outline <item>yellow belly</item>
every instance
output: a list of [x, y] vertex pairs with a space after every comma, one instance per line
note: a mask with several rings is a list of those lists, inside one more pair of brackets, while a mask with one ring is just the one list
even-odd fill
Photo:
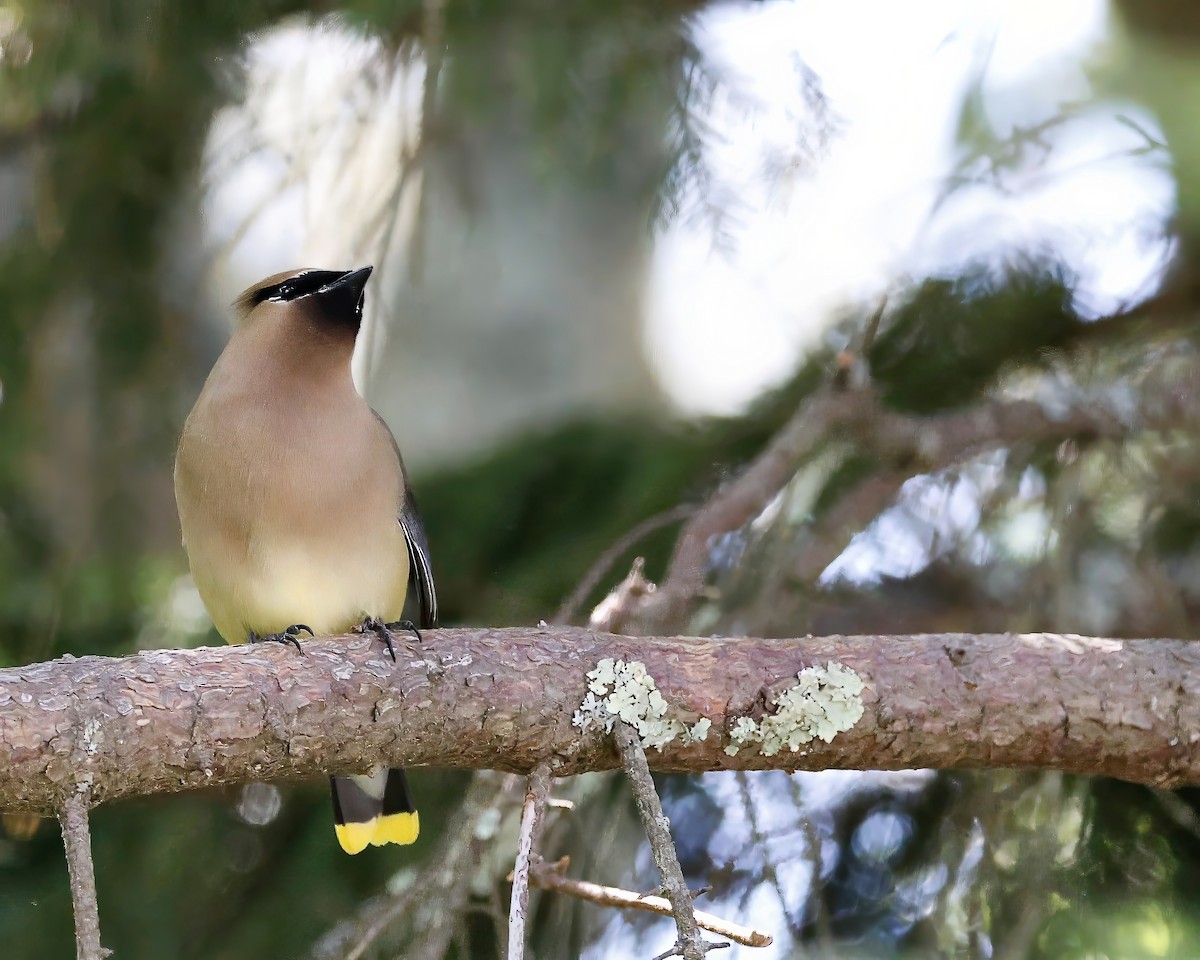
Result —
[[228, 643], [244, 643], [250, 630], [260, 635], [279, 633], [294, 624], [305, 624], [318, 635], [342, 634], [369, 616], [391, 621], [402, 619], [408, 576], [408, 554], [397, 526], [398, 537], [384, 535], [380, 537], [390, 549], [369, 546], [338, 557], [321, 556], [298, 546], [273, 550], [259, 562], [224, 564], [196, 563], [193, 556], [192, 571], [198, 590], [219, 632]]

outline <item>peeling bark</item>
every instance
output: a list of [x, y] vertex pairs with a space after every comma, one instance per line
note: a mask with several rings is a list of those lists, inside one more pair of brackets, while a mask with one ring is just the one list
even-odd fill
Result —
[[[398, 636], [396, 665], [376, 641], [358, 636], [304, 642], [304, 657], [282, 645], [147, 652], [123, 658], [70, 658], [0, 671], [0, 809], [53, 813], [82, 785], [96, 802], [197, 787], [365, 770], [375, 763], [498, 769], [526, 774], [544, 760], [556, 776], [619, 766], [617, 755], [602, 731], [582, 735], [571, 718], [586, 692], [585, 672], [605, 657], [643, 661], [671, 707], [713, 722], [706, 742], [649, 751], [650, 765], [657, 770], [1016, 767], [1108, 775], [1161, 787], [1200, 784], [1200, 644], [1171, 640], [1115, 640], [1056, 635], [946, 635], [780, 639], [635, 638], [549, 627], [428, 631], [423, 644]], [[828, 744], [816, 740], [798, 752], [765, 757], [749, 746], [728, 757], [728, 729], [739, 715], [758, 716], [804, 667], [832, 660], [853, 668], [866, 683], [863, 719]]]

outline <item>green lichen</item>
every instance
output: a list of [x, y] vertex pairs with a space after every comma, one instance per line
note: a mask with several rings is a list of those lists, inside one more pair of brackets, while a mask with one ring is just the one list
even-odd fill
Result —
[[669, 706], [642, 662], [604, 658], [588, 673], [589, 691], [573, 716], [573, 724], [584, 732], [601, 726], [607, 734], [618, 719], [635, 727], [644, 747], [654, 747], [661, 751], [664, 746], [680, 736], [684, 745], [705, 740], [712, 722], [703, 716], [689, 728], [678, 718], [670, 715]]
[[736, 755], [741, 747], [754, 743], [759, 745], [763, 755], [774, 756], [786, 747], [793, 752], [817, 738], [829, 743], [839, 733], [851, 729], [864, 713], [861, 696], [864, 686], [862, 679], [855, 671], [839, 663], [830, 662], [825, 666], [807, 667], [798, 674], [798, 682], [781, 693], [773, 702], [777, 711], [756, 723], [751, 717], [738, 717], [730, 729], [730, 744], [724, 750], [730, 756]]

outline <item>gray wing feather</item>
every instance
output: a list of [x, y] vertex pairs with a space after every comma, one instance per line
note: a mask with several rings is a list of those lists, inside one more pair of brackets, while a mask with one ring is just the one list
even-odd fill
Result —
[[399, 522], [405, 535], [410, 561], [410, 576], [416, 585], [420, 611], [419, 625], [423, 630], [437, 627], [438, 611], [435, 585], [429, 557], [429, 547], [423, 524], [410, 490], [406, 490], [405, 502], [399, 517]]
[[436, 628], [438, 620], [438, 609], [428, 541], [399, 448], [384, 419], [377, 412], [371, 411], [388, 434], [402, 474], [404, 485], [404, 500], [398, 519], [406, 540], [410, 563], [410, 578], [416, 585], [419, 604], [419, 628], [424, 629]]

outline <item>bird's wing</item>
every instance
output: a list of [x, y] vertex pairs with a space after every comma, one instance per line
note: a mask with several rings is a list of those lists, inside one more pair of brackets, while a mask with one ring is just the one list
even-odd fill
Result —
[[405, 536], [410, 560], [410, 576], [415, 581], [419, 603], [419, 626], [424, 629], [437, 627], [438, 610], [435, 586], [429, 555], [429, 548], [425, 530], [410, 487], [406, 489], [405, 500], [398, 519]]
[[428, 541], [404, 463], [395, 439], [383, 418], [377, 412], [371, 411], [389, 436], [402, 474], [404, 486], [404, 499], [398, 519], [406, 540], [410, 563], [410, 578], [416, 583], [419, 606], [419, 627], [424, 630], [437, 627], [438, 611], [435, 585], [432, 571]]

